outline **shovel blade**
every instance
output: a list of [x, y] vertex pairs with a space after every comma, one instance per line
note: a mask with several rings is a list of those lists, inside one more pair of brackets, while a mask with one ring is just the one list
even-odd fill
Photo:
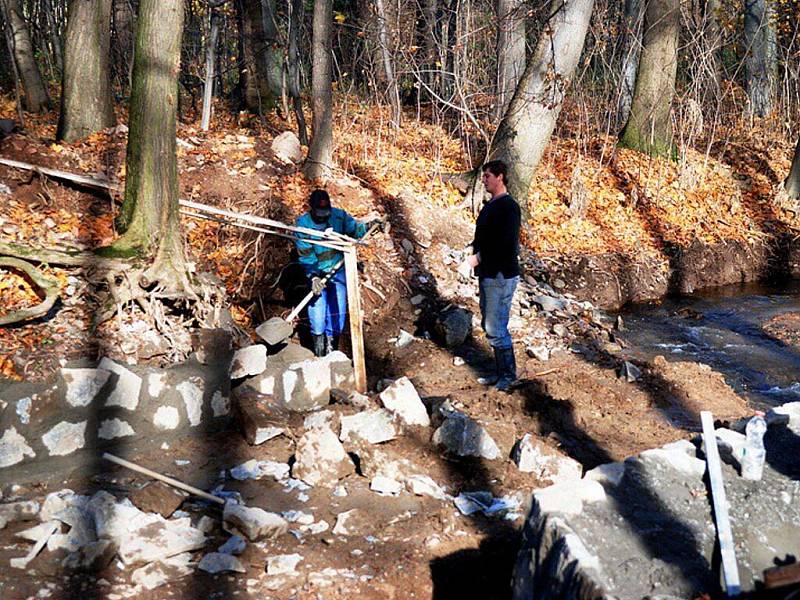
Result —
[[278, 317], [273, 317], [260, 325], [256, 330], [257, 335], [269, 345], [276, 345], [284, 342], [293, 334], [294, 330], [293, 325], [282, 318]]

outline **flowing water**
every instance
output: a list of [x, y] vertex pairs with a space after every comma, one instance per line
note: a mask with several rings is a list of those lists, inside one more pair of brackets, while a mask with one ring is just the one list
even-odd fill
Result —
[[635, 306], [621, 313], [626, 330], [622, 335], [638, 353], [648, 358], [661, 354], [671, 361], [690, 360], [707, 364], [725, 376], [728, 383], [755, 406], [762, 407], [800, 400], [800, 348], [787, 345], [764, 332], [762, 326], [776, 316], [792, 312], [800, 312], [800, 280], [778, 287], [756, 284], [730, 286], [695, 295], [665, 300], [658, 304]]

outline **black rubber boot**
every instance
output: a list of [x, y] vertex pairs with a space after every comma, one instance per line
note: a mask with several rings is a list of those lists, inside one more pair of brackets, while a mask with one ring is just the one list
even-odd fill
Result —
[[498, 391], [508, 391], [512, 385], [516, 380], [516, 365], [513, 347], [499, 349], [495, 348], [495, 354], [498, 365], [498, 371], [499, 377], [495, 387]]
[[313, 344], [313, 352], [316, 357], [322, 357], [326, 355], [326, 336], [323, 334], [318, 335], [312, 334]]

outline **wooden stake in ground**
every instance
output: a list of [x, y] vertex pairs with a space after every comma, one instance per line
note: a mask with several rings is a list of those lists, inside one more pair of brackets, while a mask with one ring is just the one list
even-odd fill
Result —
[[367, 389], [363, 332], [363, 316], [361, 307], [357, 263], [357, 256], [356, 247], [351, 247], [344, 251], [344, 256], [346, 279], [351, 338], [356, 387], [358, 392], [365, 393]]
[[709, 479], [711, 484], [713, 504], [724, 577], [727, 597], [738, 596], [741, 590], [733, 540], [723, 479], [712, 414], [708, 411], [701, 411], [701, 419]]

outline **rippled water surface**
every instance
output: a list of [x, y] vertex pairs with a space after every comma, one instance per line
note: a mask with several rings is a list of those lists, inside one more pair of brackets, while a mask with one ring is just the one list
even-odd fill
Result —
[[623, 336], [638, 352], [648, 357], [660, 354], [672, 361], [691, 360], [706, 363], [723, 374], [730, 385], [756, 405], [773, 405], [800, 400], [800, 348], [789, 346], [763, 332], [762, 325], [778, 315], [800, 311], [800, 282], [792, 282], [778, 288], [757, 284], [723, 287], [704, 294], [666, 300], [659, 304], [635, 306], [621, 313], [626, 329]]

